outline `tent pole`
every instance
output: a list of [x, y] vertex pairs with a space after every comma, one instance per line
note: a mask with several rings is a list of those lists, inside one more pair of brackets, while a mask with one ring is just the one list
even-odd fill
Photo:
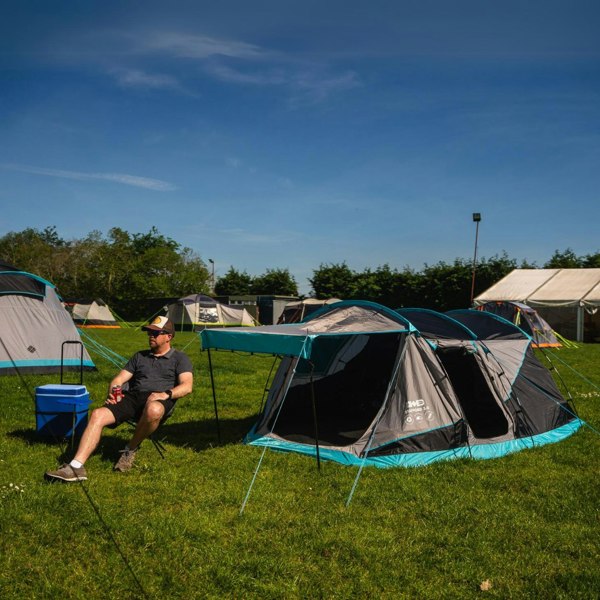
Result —
[[576, 335], [576, 342], [584, 342], [584, 307], [581, 305], [577, 307], [577, 312]]
[[220, 426], [219, 421], [215, 389], [214, 378], [210, 348], [207, 350], [208, 354], [209, 369], [212, 391], [213, 400], [215, 415], [217, 434], [218, 443], [221, 444]]
[[397, 357], [393, 372], [387, 388], [383, 403], [375, 420], [365, 448], [363, 452], [363, 459], [359, 467], [354, 481], [345, 505], [349, 507], [365, 465], [367, 457], [371, 447], [375, 434], [377, 428], [383, 416], [392, 395], [393, 390], [397, 385], [400, 366], [403, 362], [408, 343], [405, 336], [403, 334], [400, 338], [401, 348]]
[[316, 452], [317, 465], [319, 472], [321, 467], [320, 462], [320, 456], [319, 439], [317, 417], [316, 406], [316, 402], [314, 388], [314, 382], [313, 378], [314, 364], [310, 361], [310, 379], [311, 395], [313, 415], [314, 425], [315, 444]]
[[[296, 371], [297, 361], [292, 363], [291, 364], [292, 372], [289, 376], [289, 370], [285, 378], [287, 382], [283, 393], [282, 400], [277, 411], [270, 430], [270, 434], [273, 432], [281, 411], [292, 381], [294, 375]], [[257, 465], [250, 484], [240, 510], [240, 515], [243, 514], [246, 505], [260, 468], [268, 446], [264, 446], [261, 456]], [[306, 344], [306, 339], [304, 343]]]

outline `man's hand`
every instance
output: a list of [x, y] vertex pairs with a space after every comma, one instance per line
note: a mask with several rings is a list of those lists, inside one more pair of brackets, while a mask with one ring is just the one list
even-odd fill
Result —
[[121, 401], [123, 397], [121, 393], [121, 397], [116, 398], [111, 391], [108, 395], [105, 401], [105, 404], [116, 404]]
[[167, 393], [163, 392], [153, 392], [147, 397], [147, 402], [150, 401], [163, 401], [169, 399], [170, 397]]

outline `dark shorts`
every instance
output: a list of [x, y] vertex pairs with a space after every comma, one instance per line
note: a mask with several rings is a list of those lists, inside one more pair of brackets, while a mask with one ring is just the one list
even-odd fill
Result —
[[[138, 421], [142, 414], [148, 397], [151, 392], [139, 393], [134, 393], [125, 391], [123, 399], [116, 404], [105, 404], [104, 407], [108, 408], [113, 414], [116, 422], [108, 427], [114, 428], [127, 421]], [[163, 419], [164, 420], [172, 415], [175, 405], [175, 401], [171, 399], [157, 401], [164, 405], [165, 413]]]

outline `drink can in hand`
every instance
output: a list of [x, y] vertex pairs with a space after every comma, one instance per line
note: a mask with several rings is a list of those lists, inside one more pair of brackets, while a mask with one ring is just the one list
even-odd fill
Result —
[[111, 391], [112, 391], [113, 398], [118, 401], [120, 401], [123, 397], [122, 387], [120, 386], [113, 386]]

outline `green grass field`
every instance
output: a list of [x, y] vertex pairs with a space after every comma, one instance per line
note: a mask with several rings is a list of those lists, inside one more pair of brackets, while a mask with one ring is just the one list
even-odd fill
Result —
[[[113, 462], [132, 431], [126, 425], [108, 433], [86, 466], [90, 480], [83, 484], [47, 484], [43, 472], [59, 464], [70, 446], [39, 438], [35, 431], [34, 390], [39, 385], [58, 382], [58, 376], [0, 377], [2, 413], [0, 420], [0, 598], [450, 598], [600, 598], [600, 394], [598, 386], [599, 343], [549, 353], [569, 388], [581, 417], [598, 431], [585, 428], [563, 442], [488, 461], [462, 460], [411, 469], [365, 469], [349, 508], [345, 506], [357, 469], [326, 462], [318, 472], [314, 459], [267, 451], [243, 515], [238, 514], [262, 451], [240, 443], [257, 413], [272, 358], [213, 352], [222, 441], [217, 441], [207, 360], [194, 333], [179, 333], [174, 346], [186, 349], [195, 364], [196, 385], [193, 395], [181, 401], [174, 416], [161, 429], [167, 451], [165, 461], [147, 440], [138, 455], [135, 469], [125, 474], [112, 472]], [[147, 344], [145, 334], [132, 330], [92, 332], [95, 338], [125, 357]], [[117, 368], [102, 357], [94, 355], [99, 371], [83, 376], [95, 407], [103, 403], [107, 384]]]

